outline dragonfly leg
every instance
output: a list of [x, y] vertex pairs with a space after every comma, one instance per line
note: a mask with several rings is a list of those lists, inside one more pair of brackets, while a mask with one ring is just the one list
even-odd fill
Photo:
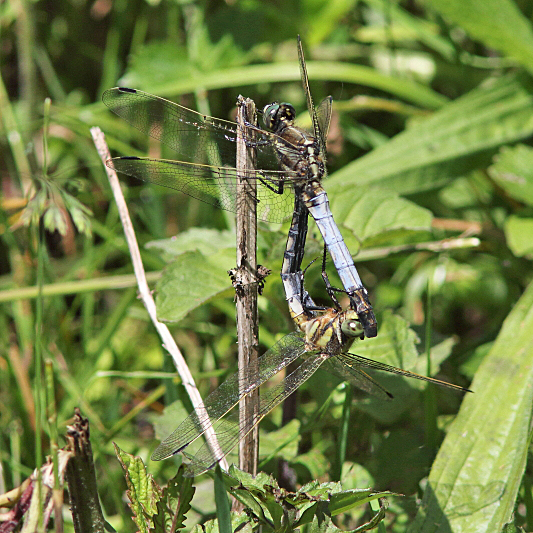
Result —
[[321, 274], [325, 284], [327, 292], [329, 296], [333, 302], [336, 309], [341, 310], [340, 303], [336, 297], [335, 292], [345, 292], [344, 290], [335, 288], [330, 283], [328, 275], [326, 271], [326, 261], [327, 247], [324, 243], [324, 250], [322, 264], [322, 272]]
[[[258, 178], [258, 181], [267, 188], [276, 194], [280, 194], [279, 195], [283, 194], [284, 190], [284, 186], [283, 181], [279, 181], [276, 185], [273, 180], [270, 180], [267, 178], [264, 179]], [[259, 175], [259, 170], [258, 173]]]
[[299, 272], [300, 276], [300, 300], [304, 309], [306, 312], [317, 311], [326, 311], [330, 308], [324, 306], [320, 306], [316, 305], [308, 293], [304, 288], [304, 280], [305, 274], [308, 269], [317, 259], [317, 257], [310, 262], [304, 270]]

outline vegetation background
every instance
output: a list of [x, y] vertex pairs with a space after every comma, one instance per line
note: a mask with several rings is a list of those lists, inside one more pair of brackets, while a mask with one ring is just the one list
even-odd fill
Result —
[[[529, 0], [365, 0], [231, 1], [143, 0], [8, 1], [0, 4], [0, 170], [2, 178], [0, 237], [0, 493], [19, 485], [49, 452], [50, 427], [46, 420], [39, 351], [53, 363], [56, 424], [61, 435], [78, 405], [90, 421], [99, 492], [106, 519], [118, 531], [135, 531], [124, 496], [125, 482], [111, 443], [143, 458], [154, 477], [162, 483], [174, 474], [179, 459], [155, 463], [148, 460], [159, 439], [171, 432], [190, 407], [137, 294], [119, 217], [89, 134], [90, 126], [101, 126], [115, 155], [172, 155], [111, 114], [100, 101], [103, 90], [118, 85], [138, 88], [220, 118], [232, 119], [238, 93], [253, 98], [259, 107], [274, 100], [292, 102], [302, 114], [300, 124], [309, 125], [297, 64], [296, 35], [302, 35], [315, 101], [331, 93], [335, 111], [329, 142], [327, 189], [335, 216], [352, 252], [381, 324], [378, 338], [357, 347], [357, 353], [420, 372], [431, 374], [474, 390], [467, 396], [390, 376], [376, 376], [397, 398], [387, 404], [363, 397], [321, 370], [300, 389], [297, 419], [283, 426], [279, 407], [261, 425], [261, 469], [277, 476], [279, 458], [293, 468], [295, 487], [312, 480], [341, 480], [344, 489], [367, 487], [404, 494], [391, 498], [382, 531], [498, 531], [533, 530], [532, 475], [528, 469], [533, 375], [533, 289], [530, 285], [533, 248], [533, 2]], [[232, 287], [225, 271], [234, 265], [233, 217], [182, 195], [125, 179], [123, 184], [148, 271], [166, 270], [157, 287], [159, 317], [168, 321], [204, 396], [235, 370], [235, 316]], [[273, 270], [260, 301], [260, 342], [265, 351], [292, 328], [278, 275], [288, 225], [260, 226], [258, 261]], [[197, 489], [186, 527], [214, 517], [212, 481], [206, 476], [195, 481]], [[38, 219], [45, 225], [44, 296], [37, 300]], [[352, 529], [369, 518], [371, 511], [360, 508], [336, 518], [338, 527]], [[323, 298], [318, 265], [307, 276], [308, 289], [318, 299]], [[46, 152], [43, 148], [44, 97], [51, 97]], [[308, 250], [309, 261], [321, 252], [314, 227]], [[38, 180], [43, 168], [56, 176]], [[43, 322], [37, 302], [44, 306]]]

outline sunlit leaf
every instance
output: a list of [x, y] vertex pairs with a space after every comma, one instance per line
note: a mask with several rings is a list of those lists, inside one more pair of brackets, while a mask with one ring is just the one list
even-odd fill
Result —
[[489, 163], [492, 156], [500, 146], [528, 137], [533, 133], [533, 84], [527, 76], [514, 74], [491, 80], [458, 99], [446, 105], [429, 118], [417, 122], [408, 129], [392, 138], [389, 142], [379, 147], [333, 174], [327, 181], [327, 188], [333, 204], [336, 193], [376, 185], [389, 189], [398, 194], [418, 193], [440, 187], [456, 177]]
[[522, 144], [512, 147], [504, 147], [495, 158], [495, 163], [488, 170], [490, 175], [507, 194], [520, 201], [533, 205], [533, 148]]
[[533, 255], [533, 218], [524, 218], [512, 215], [506, 220], [504, 229], [507, 243], [512, 252], [518, 257]]
[[234, 251], [225, 249], [218, 253], [207, 257], [198, 252], [189, 252], [180, 256], [165, 269], [162, 279], [158, 282], [156, 302], [158, 317], [161, 321], [176, 322], [183, 318], [187, 313], [225, 291], [230, 294], [233, 289], [230, 278], [226, 271], [235, 266], [236, 259]]
[[432, 468], [424, 496], [424, 500], [415, 521], [409, 529], [409, 533], [438, 531], [441, 524], [456, 532], [469, 532], [474, 530], [499, 531], [512, 517], [515, 507], [515, 501], [525, 467], [530, 434], [531, 412], [533, 399], [533, 285], [530, 284], [505, 321], [496, 341], [478, 369], [471, 387], [474, 393], [465, 396], [459, 414], [449, 429]]

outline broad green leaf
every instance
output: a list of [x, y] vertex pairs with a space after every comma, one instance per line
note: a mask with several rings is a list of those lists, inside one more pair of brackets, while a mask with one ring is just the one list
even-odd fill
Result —
[[509, 247], [513, 254], [518, 257], [527, 256], [532, 256], [533, 252], [533, 218], [524, 218], [512, 215], [506, 219], [504, 228], [506, 240]]
[[146, 472], [146, 468], [141, 458], [134, 456], [123, 451], [114, 443], [116, 455], [123, 469], [128, 489], [127, 494], [130, 501], [130, 507], [133, 513], [133, 519], [140, 531], [148, 533], [151, 522], [151, 517], [157, 513], [157, 503], [161, 497], [161, 491], [151, 475]]
[[422, 230], [429, 230], [431, 226], [432, 216], [430, 211], [398, 196], [393, 192], [376, 188], [371, 189], [354, 187], [335, 196], [331, 206], [337, 224], [342, 225], [350, 229], [360, 241], [387, 231], [404, 229], [417, 231]]
[[336, 493], [342, 493], [342, 486], [340, 482], [332, 481], [321, 483], [317, 480], [314, 480], [306, 484], [301, 487], [296, 494], [303, 494], [307, 498], [314, 498], [319, 497], [323, 500], [329, 499], [330, 495]]
[[189, 251], [198, 251], [205, 256], [212, 255], [222, 249], [232, 249], [235, 256], [235, 233], [227, 230], [219, 230], [207, 228], [192, 228], [184, 232], [179, 233], [177, 236], [167, 239], [162, 239], [150, 242], [146, 244], [146, 249], [154, 249], [163, 253], [165, 258], [169, 261], [182, 254]]
[[352, 489], [361, 489], [369, 487], [373, 485], [375, 481], [372, 475], [366, 468], [359, 464], [348, 461], [343, 462], [342, 475], [342, 485], [345, 490]]
[[159, 320], [169, 322], [176, 322], [182, 319], [187, 313], [225, 291], [233, 290], [227, 271], [235, 266], [236, 260], [234, 250], [223, 249], [218, 253], [207, 257], [198, 252], [188, 252], [177, 257], [175, 261], [166, 268], [161, 279], [158, 283], [157, 288], [156, 306]]
[[510, 196], [531, 206], [533, 205], [533, 148], [522, 144], [512, 147], [504, 147], [495, 158], [495, 163], [488, 170], [490, 175]]
[[471, 387], [474, 393], [465, 396], [459, 414], [449, 429], [431, 470], [422, 505], [409, 533], [499, 531], [512, 517], [527, 458], [533, 399], [533, 284], [530, 284], [505, 321], [496, 341], [478, 369]]
[[210, 43], [206, 28], [202, 27], [194, 34], [199, 37], [193, 44], [186, 48], [171, 41], [154, 41], [140, 46], [132, 56], [128, 71], [120, 80], [120, 85], [139, 88], [146, 88], [174, 82], [178, 69], [182, 78], [191, 78], [198, 71], [208, 72], [220, 68], [237, 66], [246, 61], [246, 55], [235, 47], [231, 35], [227, 34], [215, 44]]
[[231, 490], [232, 496], [236, 499], [246, 508], [248, 512], [252, 512], [258, 520], [265, 522], [273, 520], [272, 519], [267, 509], [262, 506], [259, 498], [256, 498], [251, 490], [234, 487]]
[[229, 488], [239, 485], [239, 484], [250, 490], [257, 491], [261, 493], [265, 493], [265, 486], [273, 486], [277, 487], [277, 482], [272, 476], [260, 471], [255, 477], [248, 473], [241, 470], [233, 465], [230, 465], [229, 474], [226, 479], [226, 487]]
[[130, 62], [127, 73], [120, 80], [120, 86], [135, 87], [141, 88], [148, 85], [168, 83], [175, 78], [177, 69], [185, 77], [192, 76], [194, 69], [187, 55], [187, 51], [184, 46], [177, 45], [177, 43], [169, 41], [153, 41], [137, 48], [135, 52], [130, 56]]
[[461, 27], [473, 38], [511, 58], [521, 63], [529, 72], [533, 74], [533, 33], [530, 20], [525, 17], [514, 0], [422, 0], [425, 5], [435, 10], [448, 21]]
[[453, 102], [449, 103], [427, 119], [418, 122], [383, 145], [336, 172], [328, 179], [326, 187], [334, 205], [335, 194], [360, 187], [375, 185], [390, 189], [398, 194], [409, 194], [432, 189], [444, 185], [454, 178], [479, 167], [487, 166], [496, 150], [502, 145], [528, 137], [533, 133], [533, 85], [530, 79], [524, 75], [512, 75], [492, 79]]

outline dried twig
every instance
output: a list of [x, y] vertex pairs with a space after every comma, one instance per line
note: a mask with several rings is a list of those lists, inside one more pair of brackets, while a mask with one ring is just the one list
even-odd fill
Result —
[[[203, 402], [189, 369], [175, 341], [166, 325], [158, 321], [155, 303], [147, 283], [139, 248], [136, 239], [135, 234], [126, 203], [115, 171], [105, 165], [106, 161], [111, 158], [103, 132], [95, 126], [91, 131], [95, 145], [104, 164], [111, 187], [117, 204], [127, 243], [129, 248], [141, 298], [163, 342], [164, 347], [172, 357], [178, 373], [195, 409], [204, 407]], [[216, 452], [219, 448], [213, 428], [210, 423], [205, 432], [206, 441], [216, 455], [221, 455]], [[227, 470], [228, 466], [225, 459], [221, 459], [220, 463], [221, 467]]]

